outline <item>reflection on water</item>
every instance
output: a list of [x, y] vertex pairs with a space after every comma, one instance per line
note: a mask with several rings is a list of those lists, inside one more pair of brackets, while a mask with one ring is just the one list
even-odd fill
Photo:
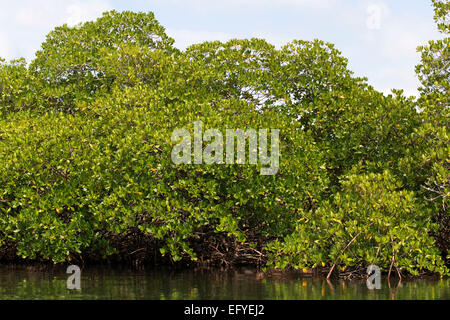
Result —
[[227, 272], [217, 270], [179, 271], [161, 269], [140, 271], [100, 267], [83, 269], [81, 276], [81, 290], [68, 290], [66, 286], [67, 275], [64, 270], [54, 271], [34, 271], [25, 267], [9, 267], [0, 265], [0, 300], [9, 299], [145, 299], [159, 300], [168, 299], [269, 299], [273, 300], [284, 299], [296, 300], [339, 299], [450, 299], [450, 279], [404, 281], [399, 285], [391, 280], [391, 286], [383, 279], [381, 290], [369, 290], [363, 280], [328, 282], [324, 279], [312, 278], [302, 278], [294, 275], [279, 277], [262, 277], [260, 273], [247, 270]]

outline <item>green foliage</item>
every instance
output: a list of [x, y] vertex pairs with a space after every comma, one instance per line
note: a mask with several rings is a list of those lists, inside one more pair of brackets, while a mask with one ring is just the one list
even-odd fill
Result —
[[439, 30], [444, 33], [449, 33], [450, 27], [449, 18], [450, 6], [450, 2], [447, 0], [432, 0], [433, 6], [434, 6], [435, 18], [434, 18]]
[[[0, 243], [15, 243], [19, 256], [32, 259], [42, 258], [61, 263], [87, 251], [96, 251], [108, 256], [115, 251], [109, 239], [137, 230], [161, 244], [160, 252], [176, 261], [182, 258], [196, 260], [201, 253], [192, 245], [206, 234], [220, 235], [238, 245], [256, 246], [255, 239], [264, 245], [269, 268], [304, 268], [330, 266], [361, 268], [373, 262], [386, 270], [393, 265], [412, 274], [425, 270], [447, 275], [443, 260], [448, 246], [444, 241], [448, 193], [448, 38], [422, 48], [422, 64], [416, 68], [423, 85], [421, 97], [416, 101], [397, 90], [387, 97], [366, 84], [366, 79], [356, 78], [347, 67], [347, 61], [333, 45], [320, 41], [294, 41], [279, 49], [261, 39], [206, 42], [178, 51], [152, 14], [110, 11], [98, 19], [72, 28], [64, 25], [51, 32], [29, 67], [21, 60], [0, 64]], [[203, 129], [280, 129], [280, 168], [276, 176], [260, 176], [260, 165], [176, 165], [171, 161], [172, 131], [186, 127], [192, 134], [194, 121], [203, 121]], [[435, 1], [437, 18], [441, 30], [446, 30], [445, 1]]]
[[332, 200], [324, 202], [318, 210], [306, 214], [299, 221], [294, 232], [281, 242], [276, 241], [268, 245], [271, 255], [272, 266], [282, 268], [289, 265], [299, 268], [317, 267], [324, 263], [330, 266], [337, 260], [340, 267], [364, 267], [373, 263], [388, 271], [392, 262], [413, 274], [418, 274], [419, 270], [426, 269], [443, 274], [448, 273], [430, 234], [437, 226], [433, 224], [427, 210], [417, 200], [413, 192], [402, 190], [402, 185], [388, 170], [380, 174], [372, 174], [364, 175], [356, 172], [343, 181], [343, 191], [335, 194]]
[[395, 92], [394, 96], [386, 97], [364, 83], [364, 79], [354, 78], [347, 68], [347, 61], [333, 45], [317, 40], [311, 41], [294, 41], [279, 50], [259, 38], [249, 40], [232, 40], [226, 43], [208, 42], [189, 47], [186, 52], [188, 58], [197, 62], [203, 70], [210, 70], [209, 75], [203, 75], [201, 82], [221, 99], [232, 97], [253, 103], [257, 112], [268, 110], [279, 112], [286, 115], [294, 123], [313, 136], [314, 140], [326, 156], [328, 173], [337, 187], [339, 176], [349, 170], [356, 164], [362, 162], [381, 170], [387, 167], [392, 167], [394, 160], [402, 156], [406, 150], [402, 138], [412, 133], [420, 121], [411, 99], [404, 98], [401, 92]]
[[438, 24], [438, 30], [444, 34], [443, 40], [429, 41], [428, 45], [418, 48], [421, 53], [421, 63], [415, 68], [422, 85], [419, 89], [421, 94], [418, 100], [418, 106], [421, 110], [422, 124], [415, 129], [413, 136], [408, 139], [412, 151], [410, 156], [401, 160], [403, 167], [413, 173], [411, 187], [420, 188], [420, 194], [426, 199], [433, 211], [435, 219], [440, 225], [440, 230], [436, 235], [439, 246], [443, 250], [443, 255], [447, 255], [450, 244], [450, 217], [448, 213], [448, 199], [450, 195], [450, 148], [450, 134], [449, 130], [450, 118], [449, 106], [450, 100], [449, 90], [450, 86], [449, 82], [450, 76], [449, 67], [450, 59], [449, 16], [450, 2], [446, 0], [441, 1], [433, 0], [435, 11], [435, 20]]
[[[0, 160], [3, 165], [1, 188], [2, 200], [1, 228], [4, 238], [17, 243], [20, 256], [33, 258], [37, 255], [59, 262], [67, 259], [71, 252], [79, 252], [89, 247], [102, 247], [105, 233], [121, 234], [131, 227], [139, 227], [142, 231], [166, 242], [161, 252], [169, 252], [175, 260], [186, 254], [196, 258], [186, 242], [206, 225], [235, 237], [240, 241], [246, 241], [246, 232], [258, 232], [264, 235], [281, 235], [290, 231], [300, 209], [309, 210], [311, 203], [317, 202], [321, 190], [326, 183], [326, 177], [317, 158], [308, 158], [308, 154], [319, 152], [310, 138], [289, 125], [275, 113], [267, 113], [264, 118], [252, 113], [248, 103], [232, 100], [224, 103], [227, 111], [219, 112], [209, 105], [165, 105], [130, 106], [130, 97], [126, 91], [124, 95], [113, 97], [107, 109], [102, 102], [88, 111], [95, 116], [79, 117], [58, 113], [30, 119], [25, 113], [16, 115], [1, 123]], [[277, 177], [261, 176], [258, 167], [249, 165], [175, 166], [170, 158], [171, 144], [171, 132], [178, 127], [191, 128], [193, 119], [202, 119], [206, 128], [280, 128], [283, 132], [281, 144], [284, 164]]]
[[4, 60], [0, 58], [0, 115], [7, 114], [5, 113], [27, 110], [35, 107], [39, 98], [38, 97], [38, 89], [36, 85], [37, 80], [28, 70], [24, 59], [14, 60], [8, 64]]
[[204, 76], [201, 80], [203, 85], [223, 99], [234, 98], [247, 101], [254, 104], [256, 108], [261, 108], [266, 104], [270, 104], [274, 99], [270, 91], [273, 85], [275, 67], [274, 65], [277, 61], [277, 52], [273, 46], [262, 39], [240, 40], [234, 39], [226, 43], [222, 43], [218, 41], [212, 42], [206, 42], [189, 47], [184, 54], [190, 61], [194, 61], [201, 68], [208, 71], [209, 76]]
[[41, 79], [43, 83], [43, 92], [49, 96], [47, 109], [61, 110], [72, 112], [77, 111], [77, 102], [91, 101], [98, 95], [107, 93], [116, 79], [116, 75], [107, 73], [109, 56], [114, 55], [122, 46], [133, 45], [146, 50], [162, 50], [168, 53], [174, 50], [172, 46], [173, 40], [166, 35], [164, 29], [155, 19], [153, 13], [135, 13], [127, 11], [123, 12], [109, 11], [94, 22], [89, 22], [73, 27], [65, 25], [58, 27], [48, 34], [46, 41], [42, 45], [41, 50], [36, 53], [36, 59], [30, 64], [30, 71]]

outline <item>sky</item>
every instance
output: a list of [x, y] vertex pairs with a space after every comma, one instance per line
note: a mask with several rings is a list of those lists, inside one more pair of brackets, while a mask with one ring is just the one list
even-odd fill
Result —
[[44, 40], [47, 33], [57, 26], [66, 23], [70, 25], [96, 19], [105, 11], [111, 10], [152, 11], [169, 36], [175, 39], [175, 46], [181, 49], [195, 43], [214, 40], [224, 41], [235, 38], [263, 38], [279, 48], [294, 39], [305, 40], [320, 39], [334, 44], [349, 61], [349, 68], [358, 76], [367, 77], [369, 83], [377, 89], [387, 94], [393, 89], [403, 89], [407, 95], [416, 95], [419, 84], [414, 69], [420, 60], [420, 55], [416, 50], [417, 46], [426, 44], [428, 40], [442, 38], [433, 21], [433, 9], [429, 0], [169, 0], [18, 0], [0, 0], [0, 57], [8, 60], [23, 57], [30, 61]]

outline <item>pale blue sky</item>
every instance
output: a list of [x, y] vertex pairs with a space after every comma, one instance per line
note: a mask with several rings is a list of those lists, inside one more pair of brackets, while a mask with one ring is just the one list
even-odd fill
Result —
[[407, 94], [416, 94], [418, 83], [414, 69], [420, 58], [415, 48], [429, 40], [443, 37], [435, 30], [431, 0], [250, 0], [116, 0], [44, 0], [40, 1], [30, 0], [0, 0], [0, 57], [8, 59], [23, 57], [30, 61], [48, 32], [56, 26], [65, 23], [74, 24], [78, 22], [95, 19], [104, 11], [111, 9], [141, 11], [152, 11], [171, 37], [176, 40], [176, 46], [182, 49], [191, 44], [209, 40], [225, 40], [233, 38], [246, 38], [257, 37], [264, 38], [278, 47], [294, 39], [310, 40], [318, 38], [335, 44], [349, 60], [349, 67], [359, 76], [366, 76], [375, 88], [386, 93], [392, 88], [404, 89]]

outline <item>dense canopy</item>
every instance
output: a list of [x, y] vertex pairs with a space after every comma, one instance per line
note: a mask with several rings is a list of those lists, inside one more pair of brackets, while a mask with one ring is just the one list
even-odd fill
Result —
[[[373, 263], [388, 271], [395, 267], [402, 273], [417, 275], [427, 271], [448, 275], [449, 247], [449, 74], [448, 1], [435, 1], [436, 21], [446, 37], [420, 48], [423, 58], [416, 71], [422, 84], [420, 98], [406, 97], [398, 90], [387, 96], [377, 91], [348, 69], [347, 61], [333, 45], [322, 41], [293, 41], [278, 49], [261, 39], [204, 42], [179, 51], [152, 13], [107, 12], [98, 20], [73, 27], [61, 26], [52, 31], [29, 66], [23, 59], [9, 62], [0, 59], [0, 259], [7, 259], [10, 252], [24, 259], [59, 262], [105, 258], [136, 263], [172, 261], [233, 265], [245, 263], [270, 268], [321, 269], [329, 271], [360, 270]], [[260, 175], [259, 165], [246, 164], [174, 164], [171, 157], [173, 131], [182, 127], [193, 133], [194, 121], [202, 121], [204, 129], [280, 129], [280, 165], [276, 175]]]

